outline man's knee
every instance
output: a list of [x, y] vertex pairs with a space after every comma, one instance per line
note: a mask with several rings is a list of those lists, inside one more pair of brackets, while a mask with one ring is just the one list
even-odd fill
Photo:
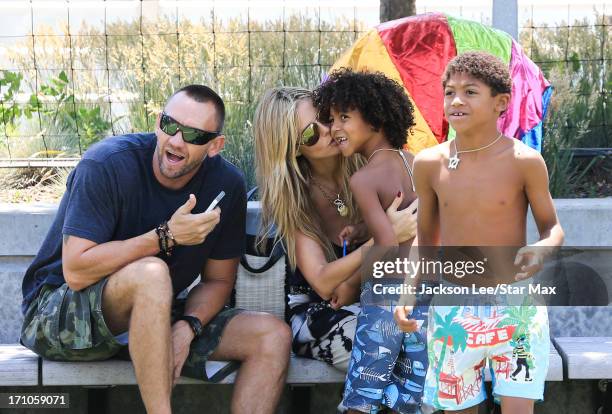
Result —
[[172, 300], [172, 286], [169, 269], [166, 263], [161, 259], [154, 257], [145, 257], [129, 264], [109, 278], [109, 284], [116, 284], [130, 291], [133, 297], [144, 296], [150, 296], [159, 299]]
[[261, 330], [259, 351], [263, 354], [272, 354], [276, 355], [283, 354], [289, 354], [291, 348], [292, 334], [290, 327], [283, 321], [269, 314], [260, 314], [258, 323]]

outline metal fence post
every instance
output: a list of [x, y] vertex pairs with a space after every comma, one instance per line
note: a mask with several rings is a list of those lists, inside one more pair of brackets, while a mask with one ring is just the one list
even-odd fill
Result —
[[510, 34], [513, 38], [518, 39], [518, 0], [493, 0], [492, 13], [492, 25], [493, 27], [504, 31]]

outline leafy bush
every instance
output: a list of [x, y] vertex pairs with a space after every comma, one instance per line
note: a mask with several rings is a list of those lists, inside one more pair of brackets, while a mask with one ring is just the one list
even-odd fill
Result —
[[576, 20], [571, 27], [562, 22], [558, 27], [541, 27], [521, 32], [521, 42], [534, 61], [539, 65], [555, 89], [544, 125], [543, 155], [549, 171], [551, 194], [556, 197], [596, 196], [599, 187], [605, 188], [611, 181], [608, 169], [609, 160], [598, 157], [587, 160], [579, 160], [573, 157], [572, 148], [601, 148], [612, 147], [612, 132], [607, 124], [610, 110], [607, 95], [612, 86], [612, 72], [606, 66], [611, 54], [606, 30], [612, 25], [612, 16], [598, 15], [595, 20], [601, 25], [590, 26], [586, 20], [582, 21]]

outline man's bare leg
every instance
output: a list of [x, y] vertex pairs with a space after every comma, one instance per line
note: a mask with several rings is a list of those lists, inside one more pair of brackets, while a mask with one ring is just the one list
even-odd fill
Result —
[[248, 413], [253, 414], [274, 413], [286, 380], [291, 344], [291, 332], [287, 324], [273, 316], [268, 314], [249, 312], [245, 312], [236, 316], [229, 321], [223, 332], [219, 346], [211, 356], [211, 360], [237, 360], [242, 362], [235, 384], [230, 411], [234, 414]]
[[524, 398], [518, 397], [505, 397], [501, 396], [501, 406], [502, 414], [533, 414], [534, 408], [534, 404], [535, 400], [531, 399]]
[[171, 322], [172, 286], [167, 265], [161, 260], [153, 257], [149, 257], [133, 262], [109, 277], [104, 289], [102, 307], [105, 320], [112, 333], [119, 334], [129, 329], [129, 349], [142, 399], [148, 413], [171, 413], [170, 401], [172, 378], [172, 355], [170, 330]]

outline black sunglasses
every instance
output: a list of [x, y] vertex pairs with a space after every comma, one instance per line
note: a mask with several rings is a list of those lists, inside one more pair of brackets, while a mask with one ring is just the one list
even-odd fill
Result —
[[165, 133], [173, 137], [179, 130], [182, 132], [182, 138], [185, 142], [196, 145], [204, 145], [221, 134], [221, 131], [215, 132], [206, 131], [195, 128], [184, 126], [168, 115], [162, 112], [160, 122], [160, 129]]
[[300, 145], [308, 146], [312, 146], [316, 144], [320, 137], [320, 133], [319, 126], [318, 122], [314, 121], [307, 125], [302, 132], [301, 135]]

